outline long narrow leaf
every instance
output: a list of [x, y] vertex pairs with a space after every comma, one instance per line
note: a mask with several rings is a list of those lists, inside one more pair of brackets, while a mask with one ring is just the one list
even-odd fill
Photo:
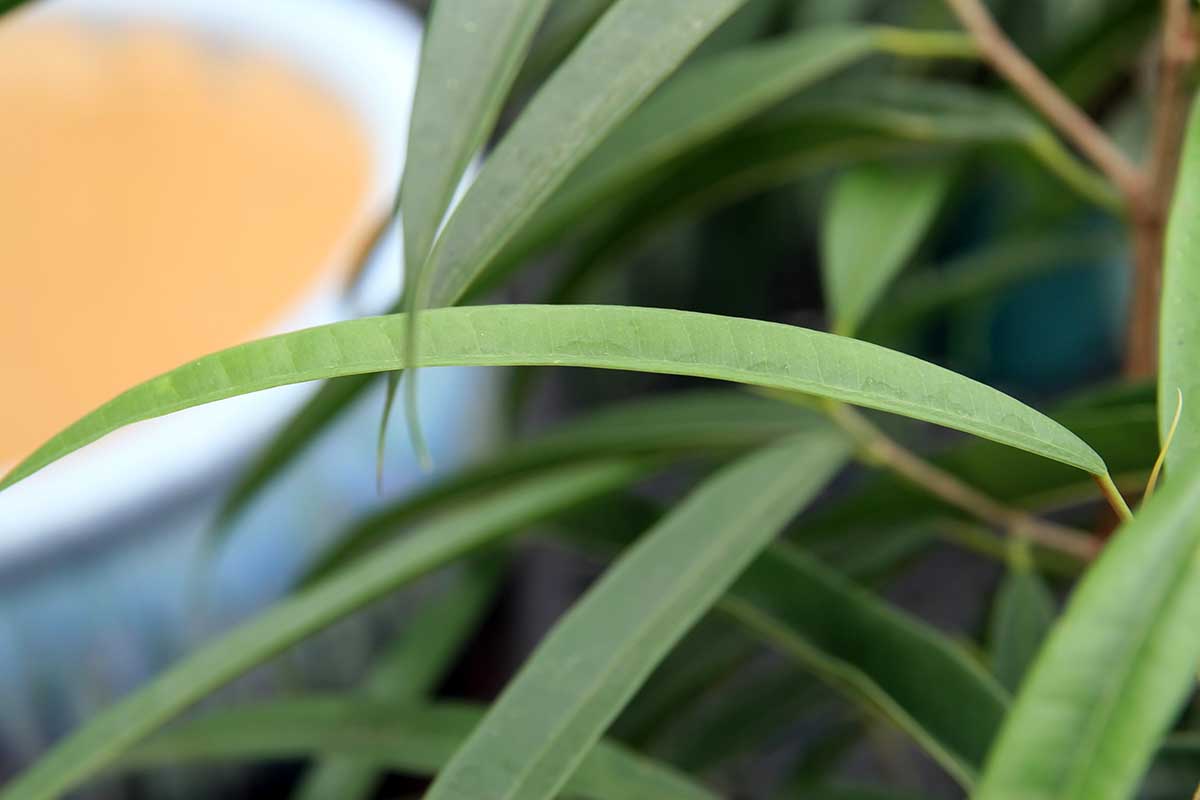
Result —
[[936, 630], [897, 611], [796, 548], [778, 543], [755, 561], [720, 607], [865, 708], [881, 714], [907, 733], [968, 789], [972, 785], [1008, 705], [1005, 693], [982, 667]]
[[433, 7], [423, 44], [400, 197], [400, 211], [403, 221], [406, 263], [410, 282], [415, 283], [454, 191], [468, 163], [491, 132], [503, 102], [550, 0], [439, 0]]
[[867, 163], [848, 170], [835, 183], [826, 213], [823, 240], [822, 268], [835, 331], [852, 336], [893, 279], [906, 264], [927, 232], [948, 194], [956, 169], [955, 163], [943, 161], [925, 164]]
[[450, 305], [460, 298], [475, 276], [574, 169], [715, 27], [746, 0], [618, 0], [599, 20], [531, 102], [494, 151], [440, 235], [428, 262], [429, 284], [413, 296], [419, 307]]
[[406, 537], [332, 578], [284, 602], [206, 646], [125, 699], [102, 712], [0, 792], [3, 800], [49, 800], [76, 786], [112, 763], [123, 751], [214, 690], [295, 643], [397, 587], [489, 543], [523, 525], [627, 484], [643, 472], [637, 465], [610, 461], [561, 470], [553, 476], [535, 479], [432, 520]]
[[[1072, 465], [1097, 475], [1106, 475], [1105, 464], [1093, 450], [1063, 427], [1005, 394], [924, 361], [864, 342], [779, 324], [670, 310], [608, 306], [544, 306], [522, 305], [444, 309], [423, 314], [422, 327], [427, 342], [418, 365], [542, 365], [583, 366], [699, 376], [814, 394], [956, 428]], [[393, 370], [406, 367], [405, 318], [398, 315], [337, 323], [256, 341], [207, 356], [131, 389], [55, 436], [0, 481], [2, 489], [73, 451], [125, 425], [202, 404], [281, 385], [350, 374]]]
[[1195, 625], [1200, 607], [1200, 463], [1186, 463], [1107, 546], [1081, 582], [1043, 648], [992, 751], [977, 796], [978, 800], [1113, 800], [1128, 797], [1149, 764], [1160, 739], [1194, 685], [1196, 664], [1200, 659], [1200, 636]]
[[428, 795], [429, 800], [489, 796], [537, 800], [554, 797], [610, 723], [658, 663], [794, 513], [805, 505], [843, 463], [849, 451], [840, 436], [809, 434], [755, 453], [706, 481], [623, 556], [553, 629], [436, 780]]
[[[224, 760], [258, 760], [322, 755], [353, 756], [377, 769], [429, 775], [440, 769], [484, 715], [484, 709], [462, 704], [411, 705], [333, 696], [300, 698], [210, 713], [162, 733], [131, 752], [115, 766], [121, 770]], [[645, 758], [615, 743], [600, 742], [587, 756], [566, 787], [573, 795], [606, 800], [715, 800], [713, 795], [675, 770]]]
[[1182, 391], [1183, 405], [1179, 425], [1168, 455], [1167, 463], [1169, 470], [1200, 455], [1200, 314], [1196, 313], [1200, 306], [1200, 103], [1196, 103], [1190, 119], [1165, 241], [1163, 286], [1160, 329], [1159, 414], [1160, 436], [1165, 437], [1174, 417], [1177, 393]]
[[351, 529], [334, 538], [335, 543], [310, 566], [304, 582], [323, 578], [429, 512], [479, 491], [535, 471], [599, 457], [727, 452], [753, 448], [815, 426], [826, 426], [826, 419], [817, 412], [739, 391], [717, 391], [701, 390], [641, 400], [605, 409], [532, 439], [518, 443], [491, 460], [463, 470], [356, 522]]
[[[465, 568], [448, 588], [420, 607], [398, 640], [375, 663], [363, 691], [366, 696], [379, 701], [395, 703], [413, 703], [426, 700], [489, 607], [502, 574], [503, 559], [488, 557]], [[320, 761], [304, 779], [295, 795], [300, 800], [321, 800], [334, 797], [345, 800], [368, 797], [379, 776], [377, 764], [356, 755]]]

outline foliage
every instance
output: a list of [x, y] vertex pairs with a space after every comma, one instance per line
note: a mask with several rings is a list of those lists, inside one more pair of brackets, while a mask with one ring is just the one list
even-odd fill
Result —
[[[217, 760], [312, 759], [299, 796], [367, 797], [387, 771], [429, 777], [429, 798], [798, 796], [902, 799], [948, 787], [987, 800], [1190, 796], [1196, 780], [1194, 719], [1184, 711], [1200, 659], [1200, 376], [1200, 278], [1200, 107], [1187, 122], [1188, 73], [1198, 50], [1191, 3], [1104, 0], [1067, 4], [958, 0], [897, 4], [784, 0], [438, 0], [430, 14], [398, 211], [404, 217], [408, 289], [391, 314], [284, 334], [204, 356], [125, 392], [55, 436], [0, 481], [1, 490], [127, 424], [292, 382], [328, 381], [251, 466], [227, 500], [219, 533], [378, 375], [453, 364], [509, 369], [515, 438], [510, 446], [358, 521], [317, 560], [291, 596], [177, 664], [76, 731], [0, 791], [5, 800], [55, 798], [107, 773]], [[420, 607], [360, 690], [222, 708], [167, 726], [217, 688], [421, 574], [460, 566], [449, 595]], [[1021, 400], [987, 384], [988, 367], [952, 346], [1014, 306], [1045, 336], [1017, 350], [1022, 363], [1040, 361], [1057, 333], [1095, 330], [1102, 311], [1054, 285], [1070, 276], [1095, 283], [1131, 257], [1134, 289], [1123, 380], [1067, 395], [1051, 413], [1010, 373]], [[495, 699], [481, 706], [438, 698], [438, 683], [462, 656], [527, 532], [602, 563], [600, 576], [561, 617]], [[563, 366], [622, 372], [594, 380], [578, 369], [563, 394], [599, 407], [543, 434], [521, 427], [547, 373]], [[945, 605], [986, 607], [950, 632], [895, 602], [887, 589], [916, 582]], [[995, 578], [954, 592], [923, 573], [923, 556], [949, 554]], [[823, 281], [827, 332], [799, 325], [796, 283]], [[1173, 420], [1180, 391], [1183, 407], [1161, 487], [1131, 512]], [[1130, 49], [1162, 59], [1152, 116]], [[517, 283], [546, 302], [461, 306]], [[794, 767], [758, 781], [752, 774], [783, 741]], [[630, 374], [672, 393], [615, 404], [604, 398], [629, 393]], [[476, 154], [482, 166], [455, 207], [451, 195]], [[1053, 295], [1054, 319], [1035, 316], [1038, 286]], [[1095, 334], [1070, 358], [1103, 363]], [[1115, 142], [1148, 150], [1140, 167]], [[700, 379], [736, 385], [680, 392]], [[932, 763], [948, 780], [914, 779]], [[1144, 293], [1162, 267], [1164, 293]]]

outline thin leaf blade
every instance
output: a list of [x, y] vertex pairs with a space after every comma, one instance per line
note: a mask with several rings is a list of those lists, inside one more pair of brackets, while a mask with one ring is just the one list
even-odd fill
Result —
[[[943, 425], [1004, 443], [1100, 475], [1107, 474], [1103, 461], [1091, 448], [1059, 424], [998, 391], [924, 361], [865, 342], [780, 324], [672, 310], [610, 306], [549, 306], [523, 305], [441, 309], [423, 314], [421, 325], [426, 342], [418, 366], [580, 366], [696, 376], [813, 394]], [[406, 368], [405, 317], [396, 315], [343, 322], [264, 339], [212, 354], [130, 389], [51, 439], [0, 481], [1, 490], [75, 450], [125, 425], [198, 405], [282, 385], [345, 375]]]
[[626, 553], [555, 627], [490, 710], [487, 716], [434, 782], [428, 799], [492, 796], [533, 800], [553, 797], [613, 719], [661, 659], [797, 510], [807, 503], [842, 464], [849, 452], [841, 437], [807, 435], [755, 453], [709, 479]]
[[[129, 753], [116, 767], [122, 770], [222, 760], [257, 760], [322, 755], [361, 759], [375, 769], [429, 775], [440, 769], [485, 714], [483, 708], [457, 703], [422, 705], [387, 703], [360, 698], [310, 696], [213, 712], [162, 733]], [[619, 744], [600, 741], [566, 786], [574, 795], [609, 800], [641, 800], [652, 797], [667, 800], [715, 800], [715, 796], [676, 770], [632, 752]]]
[[0, 791], [3, 800], [48, 800], [64, 793], [110, 765], [125, 750], [211, 692], [297, 642], [386, 593], [528, 523], [627, 485], [643, 473], [645, 469], [629, 462], [609, 461], [563, 469], [553, 476], [537, 478], [434, 519], [395, 543], [330, 579], [279, 604], [209, 644], [123, 700], [106, 709]]

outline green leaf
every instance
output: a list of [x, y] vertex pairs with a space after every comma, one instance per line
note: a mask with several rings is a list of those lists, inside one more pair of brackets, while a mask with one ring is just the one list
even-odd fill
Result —
[[1038, 574], [1027, 564], [1018, 564], [1007, 573], [997, 592], [992, 611], [992, 624], [990, 637], [992, 670], [1001, 684], [1009, 691], [1015, 693], [1037, 653], [1055, 618], [1056, 606], [1053, 596]]
[[[134, 750], [116, 766], [122, 770], [234, 759], [252, 761], [320, 755], [354, 756], [377, 769], [425, 775], [438, 771], [485, 714], [482, 708], [456, 703], [425, 705], [382, 703], [377, 700], [315, 696], [213, 712], [162, 733]], [[573, 795], [608, 800], [644, 800], [651, 797], [667, 800], [715, 800], [715, 796], [677, 771], [632, 752], [616, 743], [598, 742], [566, 785]]]
[[599, 20], [529, 104], [486, 161], [478, 177], [447, 222], [428, 260], [428, 286], [422, 285], [414, 295], [418, 307], [455, 304], [483, 268], [575, 168], [655, 88], [677, 67], [691, 50], [746, 0], [618, 0]]
[[866, 709], [883, 716], [909, 735], [967, 789], [972, 785], [1007, 707], [1005, 692], [978, 663], [936, 630], [898, 611], [793, 546], [778, 543], [760, 556], [739, 580], [721, 608]]
[[227, 494], [217, 514], [212, 533], [214, 543], [228, 534], [234, 521], [245, 511], [261, 491], [281, 472], [307, 449], [327, 426], [353, 404], [371, 384], [376, 375], [363, 373], [325, 382], [303, 406], [290, 417], [280, 430], [241, 473], [233, 487]]
[[1167, 458], [1168, 472], [1200, 454], [1200, 344], [1200, 242], [1200, 103], [1193, 107], [1189, 123], [1165, 240], [1163, 286], [1160, 325], [1159, 415], [1160, 436], [1165, 437], [1174, 417], [1177, 393], [1182, 391], [1183, 403], [1179, 425]]
[[[548, 203], [530, 219], [499, 259], [514, 263], [593, 211], [599, 204], [628, 189], [657, 168], [725, 132], [793, 94], [872, 52], [877, 42], [877, 31], [867, 28], [846, 27], [817, 30], [744, 47], [701, 60], [683, 69], [610, 135], [574, 172]], [[488, 266], [483, 260], [476, 263], [481, 271]]]
[[810, 434], [764, 449], [730, 466], [705, 482], [618, 560], [550, 632], [437, 779], [427, 795], [429, 799], [474, 797], [549, 798], [556, 794], [606, 728], [662, 658], [789, 519], [814, 496], [843, 463], [849, 451], [841, 436]]
[[633, 482], [643, 471], [639, 466], [618, 460], [561, 469], [551, 476], [535, 478], [501, 492], [464, 505], [411, 531], [409, 535], [326, 581], [283, 602], [204, 647], [123, 700], [109, 707], [53, 748], [51, 752], [0, 792], [4, 800], [49, 800], [73, 788], [108, 766], [124, 751], [206, 695], [297, 642], [394, 589], [453, 560], [489, 544], [524, 525]]
[[888, 301], [863, 328], [861, 337], [877, 342], [913, 327], [939, 312], [993, 297], [1007, 289], [1065, 269], [1077, 268], [1081, 265], [1107, 263], [1127, 249], [1123, 238], [1109, 233], [1051, 233], [1023, 232], [994, 241], [934, 268], [927, 268], [898, 283], [888, 297]]
[[1186, 696], [1194, 688], [1196, 663], [1200, 660], [1200, 640], [1195, 623], [1200, 611], [1200, 471], [1195, 461], [1186, 465], [1116, 534], [1079, 584], [1026, 680], [990, 756], [977, 800], [1074, 800], [1115, 800], [1129, 796]]
[[325, 576], [392, 536], [423, 515], [483, 489], [491, 488], [520, 476], [565, 464], [607, 456], [660, 456], [665, 454], [737, 451], [757, 447], [787, 435], [827, 424], [825, 418], [813, 411], [759, 397], [743, 391], [693, 390], [631, 402], [602, 410], [530, 440], [518, 442], [491, 460], [466, 468], [356, 522], [349, 530], [333, 538], [335, 543], [312, 563], [304, 579], [306, 583]]
[[[428, 698], [490, 606], [502, 574], [503, 560], [489, 557], [467, 566], [445, 590], [419, 608], [399, 638], [376, 662], [363, 690], [365, 696], [378, 701], [396, 703], [414, 703]], [[295, 795], [302, 800], [318, 800], [335, 797], [344, 800], [369, 797], [379, 777], [377, 764], [356, 754], [320, 761], [303, 779]]]
[[[1000, 392], [932, 364], [872, 344], [782, 324], [670, 310], [613, 306], [548, 306], [522, 305], [440, 309], [421, 316], [425, 343], [418, 366], [483, 365], [582, 366], [698, 376], [806, 393], [900, 414], [972, 433], [1104, 476], [1106, 467], [1098, 455], [1065, 428]], [[398, 315], [337, 323], [259, 340], [204, 357], [128, 390], [55, 436], [0, 481], [2, 489], [71, 452], [125, 425], [233, 396], [287, 384], [351, 374], [394, 370], [406, 367], [405, 317]]]
[[939, 162], [926, 164], [869, 163], [849, 169], [835, 183], [826, 209], [821, 262], [835, 331], [851, 337], [924, 238], [949, 193], [956, 169], [953, 163]]
[[[550, 0], [439, 0], [430, 12], [430, 21], [424, 39], [400, 196], [400, 212], [403, 223], [406, 276], [405, 308], [409, 313], [409, 346], [415, 354], [417, 322], [426, 274], [426, 261], [455, 189], [471, 159], [489, 135]], [[406, 391], [406, 413], [415, 451], [423, 463], [430, 460], [419, 424], [415, 373], [409, 376]], [[379, 432], [378, 463], [382, 480], [383, 448], [390, 411], [399, 379], [391, 375]]]
[[487, 139], [550, 0], [439, 0], [432, 8], [423, 44], [400, 197], [405, 244], [405, 260], [411, 286], [419, 283], [420, 273], [455, 190], [469, 162]]
[[556, 0], [551, 6], [541, 27], [536, 34], [527, 58], [514, 82], [512, 97], [517, 98], [530, 94], [551, 74], [578, 43], [601, 15], [610, 8], [615, 0]]

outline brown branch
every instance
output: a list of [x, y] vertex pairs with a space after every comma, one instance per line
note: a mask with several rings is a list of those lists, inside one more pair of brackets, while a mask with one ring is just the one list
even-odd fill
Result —
[[1095, 558], [1102, 546], [1097, 539], [1081, 531], [1037, 518], [1021, 510], [1006, 506], [910, 451], [886, 435], [855, 410], [841, 403], [832, 403], [827, 406], [827, 412], [833, 421], [850, 434], [859, 444], [865, 457], [890, 469], [944, 501], [1012, 535], [1021, 537], [1085, 561]]
[[1132, 377], [1145, 377], [1156, 372], [1157, 337], [1165, 231], [1186, 127], [1190, 98], [1186, 77], [1197, 58], [1197, 41], [1188, 0], [1163, 0], [1163, 21], [1158, 85], [1155, 97], [1151, 150], [1145, 172], [1149, 176], [1146, 194], [1133, 210], [1134, 268], [1133, 301], [1126, 345], [1125, 373]]
[[980, 51], [987, 62], [1004, 77], [1068, 139], [1107, 176], [1124, 196], [1131, 207], [1138, 203], [1145, 190], [1146, 177], [1100, 128], [1064, 94], [1009, 40], [980, 0], [945, 0], [967, 31], [973, 36]]

